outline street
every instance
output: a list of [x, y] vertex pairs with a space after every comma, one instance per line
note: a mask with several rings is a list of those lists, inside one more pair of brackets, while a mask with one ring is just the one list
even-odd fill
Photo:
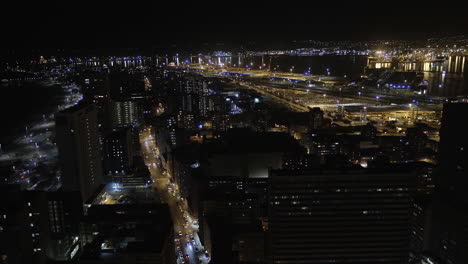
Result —
[[159, 152], [154, 137], [153, 129], [149, 127], [140, 132], [140, 140], [142, 147], [142, 154], [149, 169], [152, 177], [154, 181], [153, 186], [169, 207], [174, 225], [175, 249], [178, 264], [185, 263], [195, 264], [199, 263], [208, 264], [210, 259], [207, 255], [205, 250], [198, 236], [198, 227], [190, 215], [186, 202], [178, 198], [177, 192], [178, 187], [171, 182], [170, 177], [165, 171], [163, 173], [162, 166], [158, 158]]

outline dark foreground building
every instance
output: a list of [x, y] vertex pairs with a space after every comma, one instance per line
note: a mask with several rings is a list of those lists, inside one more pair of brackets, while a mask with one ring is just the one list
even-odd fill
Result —
[[92, 196], [102, 182], [103, 171], [98, 127], [97, 112], [96, 106], [92, 103], [81, 102], [75, 106], [62, 111], [56, 114], [55, 123], [56, 121], [56, 138], [59, 154], [59, 163], [62, 170], [62, 174], [61, 178], [64, 191], [80, 191], [84, 202]]
[[83, 264], [105, 263], [120, 264], [132, 263], [149, 264], [176, 264], [173, 224], [170, 214], [168, 206], [164, 204], [118, 204], [116, 205], [94, 205], [89, 208], [87, 213], [82, 222], [83, 241], [85, 245], [82, 255], [78, 263]]
[[29, 191], [21, 190], [20, 185], [0, 185], [0, 263], [45, 263], [47, 259], [58, 261], [67, 261], [72, 260], [80, 249], [80, 217], [82, 213], [81, 197], [79, 192], [59, 192]]
[[436, 189], [433, 200], [434, 200], [430, 230], [431, 238], [429, 242], [429, 249], [433, 254], [441, 259], [442, 263], [456, 264], [461, 263], [468, 263], [468, 197], [466, 193], [468, 186], [468, 104], [464, 103], [453, 103], [444, 105], [442, 121], [440, 132], [439, 163], [439, 167], [436, 176]]
[[411, 208], [411, 196], [415, 189], [415, 176], [405, 171], [388, 171], [384, 172], [359, 169], [329, 171], [323, 170], [299, 171], [295, 170], [271, 170], [269, 181], [269, 236], [268, 247], [269, 263], [281, 263], [285, 264], [304, 263], [312, 264], [341, 263], [398, 264], [407, 263], [408, 257]]

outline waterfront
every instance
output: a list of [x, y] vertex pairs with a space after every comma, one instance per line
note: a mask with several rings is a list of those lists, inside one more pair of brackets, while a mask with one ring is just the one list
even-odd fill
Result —
[[466, 95], [468, 95], [468, 74], [466, 70], [468, 61], [465, 56], [459, 55], [457, 56], [450, 56], [444, 59], [433, 61], [403, 62], [381, 62], [369, 60], [367, 64], [370, 69], [390, 69], [402, 71], [413, 71], [423, 74], [423, 80], [427, 83], [428, 95], [451, 97]]
[[[466, 71], [468, 60], [463, 56], [449, 56], [445, 60], [428, 62], [381, 62], [370, 60], [368, 56], [360, 55], [337, 55], [315, 56], [266, 55], [262, 56], [240, 56], [198, 56], [190, 58], [192, 63], [212, 64], [221, 66], [236, 67], [251, 70], [268, 70], [272, 72], [285, 72], [308, 75], [328, 75], [347, 79], [351, 82], [359, 79], [362, 75], [366, 73], [366, 69], [376, 69], [402, 71], [412, 71], [422, 74], [422, 78], [423, 82], [427, 83], [427, 91], [428, 95], [448, 97], [464, 96], [468, 95], [468, 75]], [[174, 61], [184, 61], [175, 57]], [[159, 61], [163, 64], [163, 59]]]
[[2, 126], [0, 134], [0, 143], [3, 149], [7, 148], [13, 140], [25, 132], [25, 127], [32, 122], [42, 119], [43, 115], [52, 111], [60, 104], [64, 103], [64, 91], [59, 83], [51, 81], [25, 81], [27, 82], [9, 83], [3, 83], [0, 87], [3, 95], [0, 99], [0, 111], [3, 113], [1, 123], [6, 125]]
[[[275, 56], [269, 55], [263, 56], [241, 56], [215, 57], [207, 60], [219, 65], [224, 65], [232, 67], [239, 67], [257, 70], [268, 69], [274, 72], [286, 72], [301, 73], [315, 75], [324, 75], [330, 73], [330, 75], [339, 76], [345, 76], [352, 78], [358, 78], [363, 72], [367, 64], [367, 56], [360, 56], [356, 55], [350, 56], [295, 56], [277, 55]], [[202, 62], [205, 62], [205, 58]]]
[[[0, 153], [0, 167], [4, 173], [3, 178], [4, 183], [15, 184], [20, 184], [24, 188], [31, 190], [56, 190], [61, 186], [60, 181], [60, 171], [57, 164], [58, 158], [58, 153], [55, 141], [55, 124], [54, 120], [56, 112], [69, 107], [75, 104], [82, 98], [80, 93], [77, 93], [78, 89], [75, 85], [68, 85], [53, 81], [37, 83], [29, 83], [26, 87], [20, 86], [13, 87], [15, 93], [21, 94], [27, 91], [33, 93], [37, 91], [41, 93], [48, 91], [43, 97], [32, 98], [31, 107], [23, 119], [15, 119], [16, 115], [10, 115], [12, 129], [8, 131], [10, 133], [1, 139], [7, 143]], [[20, 106], [24, 108], [24, 105], [18, 104]]]

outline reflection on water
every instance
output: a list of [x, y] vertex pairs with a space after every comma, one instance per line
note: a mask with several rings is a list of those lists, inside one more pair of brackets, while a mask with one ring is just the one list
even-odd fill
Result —
[[116, 59], [102, 60], [98, 59], [92, 60], [87, 60], [83, 63], [87, 66], [97, 66], [101, 67], [105, 65], [113, 67], [120, 67], [129, 68], [148, 65], [146, 60], [129, 58], [114, 58]]
[[446, 59], [427, 62], [373, 62], [369, 61], [367, 56], [269, 56], [248, 56], [239, 55], [235, 56], [226, 56], [192, 57], [192, 62], [207, 64], [211, 62], [220, 65], [239, 67], [251, 69], [269, 69], [272, 71], [292, 72], [316, 75], [323, 75], [329, 73], [335, 76], [347, 76], [352, 78], [356, 78], [363, 74], [365, 67], [381, 69], [394, 69], [406, 71], [415, 71], [423, 74], [423, 80], [427, 82], [428, 86], [428, 93], [431, 95], [452, 97], [450, 96], [468, 95], [468, 83], [465, 81], [468, 77], [465, 69], [468, 62], [465, 56], [451, 56]]
[[339, 76], [359, 77], [363, 73], [364, 69], [367, 65], [367, 56], [287, 56], [283, 55], [273, 56], [268, 55], [262, 56], [249, 56], [237, 55], [235, 56], [209, 56], [203, 57], [195, 56], [190, 59], [192, 63], [210, 64], [210, 61], [218, 65], [223, 65], [233, 67], [240, 67], [249, 69], [260, 70], [269, 69], [273, 71], [290, 72], [317, 75], [324, 75], [330, 73], [330, 75]]
[[465, 72], [461, 73], [457, 73], [431, 72], [424, 72], [424, 79], [428, 81], [428, 90], [429, 94], [441, 96], [451, 96], [468, 95], [468, 85], [466, 81], [467, 75]]
[[368, 67], [377, 69], [381, 68], [394, 69], [406, 71], [414, 71], [423, 73], [424, 75], [423, 79], [428, 82], [428, 93], [432, 95], [443, 96], [451, 96], [468, 95], [468, 84], [465, 80], [468, 78], [467, 73], [465, 70], [467, 62], [468, 61], [465, 56], [451, 56], [446, 59], [426, 62], [374, 62], [368, 61]]
[[[177, 66], [183, 63], [190, 63], [212, 64], [258, 70], [270, 69], [270, 71], [302, 73], [308, 75], [322, 75], [329, 74], [333, 76], [344, 76], [352, 78], [358, 78], [364, 71], [366, 67], [381, 69], [392, 69], [406, 71], [415, 71], [423, 74], [423, 80], [427, 82], [428, 86], [428, 93], [432, 95], [443, 96], [449, 96], [468, 95], [468, 83], [465, 81], [468, 77], [465, 69], [468, 62], [465, 56], [451, 56], [446, 59], [440, 59], [432, 61], [422, 62], [400, 62], [396, 61], [386, 62], [381, 62], [373, 61], [366, 56], [353, 55], [347, 56], [292, 56], [280, 55], [248, 56], [244, 55], [208, 56], [177, 56], [160, 56], [155, 58], [156, 65], [173, 65]], [[149, 58], [133, 57], [114, 57], [105, 61], [95, 60], [85, 61], [85, 64], [92, 66], [101, 66], [105, 64], [112, 67], [132, 67], [145, 66], [150, 64]]]

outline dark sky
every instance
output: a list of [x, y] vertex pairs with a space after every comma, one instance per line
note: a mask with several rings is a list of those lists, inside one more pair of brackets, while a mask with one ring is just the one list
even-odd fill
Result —
[[128, 0], [123, 2], [98, 0], [90, 1], [35, 1], [30, 3], [23, 1], [10, 2], [4, 6], [1, 18], [2, 39], [11, 47], [128, 47], [178, 45], [199, 45], [204, 42], [215, 43], [220, 42], [238, 45], [253, 41], [263, 43], [288, 42], [295, 39], [337, 40], [400, 39], [420, 39], [439, 35], [468, 34], [468, 19], [462, 6], [451, 5], [447, 2], [440, 2], [435, 5], [430, 2], [416, 4], [411, 1], [373, 1], [372, 5], [365, 2], [349, 1], [345, 4], [335, 1], [282, 1], [278, 4], [274, 1], [190, 1], [188, 4], [177, 0], [166, 1], [154, 0], [151, 5], [146, 1]]

